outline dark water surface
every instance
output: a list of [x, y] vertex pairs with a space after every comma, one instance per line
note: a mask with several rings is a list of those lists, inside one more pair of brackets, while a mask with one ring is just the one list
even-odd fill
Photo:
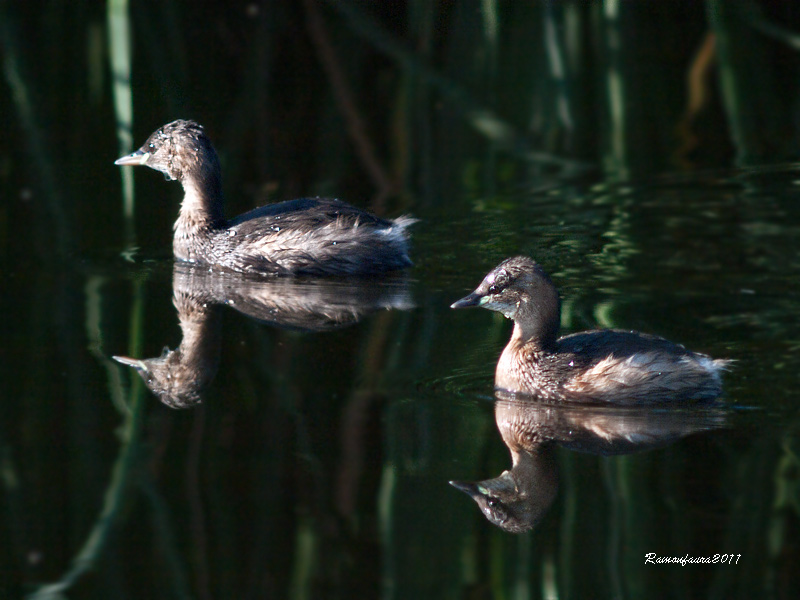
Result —
[[[486, 207], [416, 213], [422, 220], [415, 239], [416, 268], [403, 277], [364, 283], [272, 281], [256, 283], [174, 267], [170, 259], [139, 257], [131, 264], [104, 249], [49, 264], [25, 262], [8, 270], [11, 321], [6, 342], [7, 394], [3, 409], [6, 496], [5, 575], [17, 590], [59, 579], [87, 553], [93, 568], [78, 579], [69, 597], [108, 597], [109, 590], [139, 590], [132, 597], [251, 596], [440, 597], [523, 586], [532, 596], [631, 595], [654, 587], [726, 595], [731, 589], [778, 585], [795, 563], [785, 523], [796, 480], [799, 417], [795, 403], [798, 286], [797, 171], [791, 168], [762, 175], [742, 172], [622, 189], [568, 190], [569, 197], [515, 193], [480, 200]], [[726, 379], [726, 399], [712, 420], [694, 426], [686, 413], [687, 431], [630, 455], [604, 456], [559, 446], [554, 452], [559, 485], [533, 533], [516, 536], [496, 529], [447, 481], [489, 479], [511, 465], [492, 416], [493, 365], [509, 334], [509, 323], [485, 311], [450, 312], [447, 305], [477, 284], [486, 269], [515, 251], [536, 256], [552, 273], [563, 293], [565, 331], [600, 325], [653, 331], [711, 354], [737, 360]], [[185, 295], [197, 294], [212, 314], [210, 359], [199, 370], [211, 374], [200, 405], [181, 412], [168, 408], [145, 390], [132, 370], [109, 360], [115, 353], [150, 358], [182, 343], [172, 286]], [[662, 556], [737, 555], [737, 566], [646, 566], [649, 552]], [[512, 226], [501, 226], [504, 205], [521, 205]], [[173, 203], [180, 191], [164, 184], [163, 197]], [[688, 200], [703, 210], [684, 211]]]
[[[94, 15], [70, 56], [89, 50], [88, 69], [66, 83], [36, 55], [14, 54], [33, 101], [28, 112], [7, 62], [2, 149], [3, 331], [0, 427], [0, 598], [491, 598], [796, 597], [800, 583], [800, 413], [796, 396], [800, 374], [800, 166], [784, 163], [732, 167], [731, 142], [709, 134], [696, 168], [679, 168], [660, 150], [639, 142], [627, 164], [609, 168], [601, 134], [571, 157], [586, 167], [564, 174], [476, 134], [476, 124], [427, 88], [352, 41], [339, 46], [357, 94], [394, 187], [382, 193], [352, 145], [312, 51], [287, 33], [309, 3], [242, 9], [232, 24], [216, 14], [184, 16], [188, 67], [177, 61], [134, 71], [134, 144], [174, 117], [203, 120], [221, 154], [229, 216], [272, 200], [327, 193], [390, 216], [414, 214], [414, 268], [402, 275], [365, 281], [272, 280], [255, 282], [173, 264], [170, 241], [181, 189], [146, 168], [135, 173], [135, 215], [127, 222], [123, 214], [114, 111], [105, 79], [92, 97], [92, 31], [103, 28], [103, 14]], [[655, 333], [716, 357], [734, 359], [720, 404], [686, 409], [628, 410], [495, 403], [492, 386], [495, 363], [510, 334], [510, 323], [492, 312], [448, 309], [501, 260], [515, 254], [530, 254], [550, 273], [563, 295], [563, 332], [611, 326]], [[534, 471], [535, 527], [515, 535], [494, 527], [451, 481], [488, 481], [512, 465], [498, 427], [518, 411], [546, 439]], [[471, 72], [484, 87], [495, 81], [500, 106], [513, 116], [518, 91], [503, 73], [476, 75], [458, 61], [471, 62], [440, 40], [442, 57], [435, 65], [455, 81]], [[24, 50], [37, 28], [57, 27], [5, 6], [8, 49]], [[237, 80], [230, 62], [241, 57], [246, 84], [209, 85], [197, 64], [221, 38], [227, 51], [208, 63], [216, 76]], [[156, 8], [139, 8], [135, 57], [167, 51], [140, 27]], [[113, 356], [150, 360], [150, 381], [171, 408]], [[732, 564], [648, 564], [647, 557], [716, 557]], [[323, 15], [341, 45], [349, 30], [327, 8]], [[448, 45], [470, 47], [469, 28], [452, 27]], [[257, 81], [248, 57], [270, 64], [269, 82]], [[667, 102], [655, 111], [677, 118]]]

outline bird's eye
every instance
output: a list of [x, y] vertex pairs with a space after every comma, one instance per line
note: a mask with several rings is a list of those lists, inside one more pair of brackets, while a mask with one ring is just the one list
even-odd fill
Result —
[[500, 500], [496, 498], [492, 497], [488, 497], [487, 500], [487, 506], [491, 508], [494, 508], [500, 505]]
[[503, 270], [497, 273], [492, 284], [489, 286], [488, 290], [490, 294], [496, 294], [500, 292], [506, 288], [509, 282], [509, 276], [507, 271]]
[[148, 147], [151, 149], [155, 149], [155, 145], [152, 141], [151, 143], [149, 143]]

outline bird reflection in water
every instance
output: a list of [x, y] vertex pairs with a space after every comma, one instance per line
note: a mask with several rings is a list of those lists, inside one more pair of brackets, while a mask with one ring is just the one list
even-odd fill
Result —
[[165, 349], [160, 357], [141, 359], [119, 356], [113, 358], [121, 363], [135, 368], [150, 390], [165, 404], [173, 408], [189, 408], [201, 402], [201, 393], [213, 379], [219, 367], [221, 339], [221, 306], [225, 305], [266, 324], [304, 331], [325, 331], [352, 325], [371, 312], [390, 309], [406, 310], [413, 307], [407, 279], [401, 275], [370, 279], [303, 279], [293, 278], [253, 279], [235, 274], [211, 272], [206, 268], [176, 263], [173, 274], [173, 302], [177, 310], [183, 339], [176, 350]]
[[522, 398], [497, 392], [495, 406], [496, 424], [512, 458], [512, 467], [494, 478], [476, 482], [450, 481], [451, 485], [471, 496], [488, 520], [506, 531], [520, 533], [533, 529], [543, 517], [554, 500], [558, 485], [558, 472], [554, 450], [558, 445], [572, 450], [599, 455], [618, 455], [644, 451], [666, 446], [692, 434], [725, 427], [728, 413], [722, 408], [713, 406], [684, 408], [620, 407], [556, 404]]

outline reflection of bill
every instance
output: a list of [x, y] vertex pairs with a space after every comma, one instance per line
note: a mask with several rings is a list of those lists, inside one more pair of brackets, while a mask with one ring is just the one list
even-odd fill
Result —
[[490, 522], [510, 532], [518, 533], [530, 530], [540, 521], [554, 500], [558, 484], [558, 472], [553, 449], [560, 446], [577, 451], [601, 455], [618, 455], [648, 450], [668, 445], [691, 434], [720, 428], [725, 425], [727, 413], [720, 408], [656, 409], [649, 407], [615, 407], [556, 404], [512, 398], [498, 391], [495, 406], [496, 425], [512, 457], [512, 467], [497, 477], [479, 482], [450, 481], [453, 486], [470, 495]]
[[309, 279], [287, 278], [255, 279], [227, 273], [214, 273], [204, 268], [176, 262], [173, 274], [173, 302], [177, 310], [183, 339], [176, 350], [165, 349], [160, 357], [143, 359], [115, 356], [116, 361], [136, 369], [152, 392], [164, 403], [173, 408], [187, 408], [201, 402], [201, 393], [213, 379], [219, 366], [221, 339], [220, 305], [226, 305], [250, 317], [273, 326], [308, 331], [322, 331], [340, 328], [356, 323], [364, 316], [374, 311], [391, 309], [406, 310], [413, 307], [407, 279], [400, 275], [371, 279]]

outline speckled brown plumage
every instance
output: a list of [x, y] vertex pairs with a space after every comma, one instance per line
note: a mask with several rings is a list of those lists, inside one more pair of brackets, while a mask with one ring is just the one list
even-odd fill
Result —
[[552, 400], [632, 404], [711, 399], [720, 395], [722, 389], [721, 372], [730, 362], [690, 351], [683, 346], [659, 337], [631, 331], [609, 330], [590, 331], [557, 338], [560, 315], [560, 301], [555, 286], [539, 265], [528, 257], [514, 257], [503, 262], [488, 274], [473, 293], [453, 304], [454, 308], [480, 306], [497, 311], [514, 320], [514, 331], [498, 362], [495, 377], [495, 388]]
[[184, 197], [175, 227], [173, 250], [177, 259], [243, 273], [288, 275], [293, 274], [320, 275], [366, 275], [401, 269], [412, 265], [408, 253], [408, 227], [415, 220], [405, 216], [394, 220], [383, 219], [336, 199], [322, 198], [303, 198], [258, 208], [231, 220], [224, 218], [220, 167], [216, 152], [201, 126], [193, 121], [177, 120], [164, 126], [152, 134], [138, 151], [117, 161], [117, 165], [146, 165], [181, 183], [184, 189]]

